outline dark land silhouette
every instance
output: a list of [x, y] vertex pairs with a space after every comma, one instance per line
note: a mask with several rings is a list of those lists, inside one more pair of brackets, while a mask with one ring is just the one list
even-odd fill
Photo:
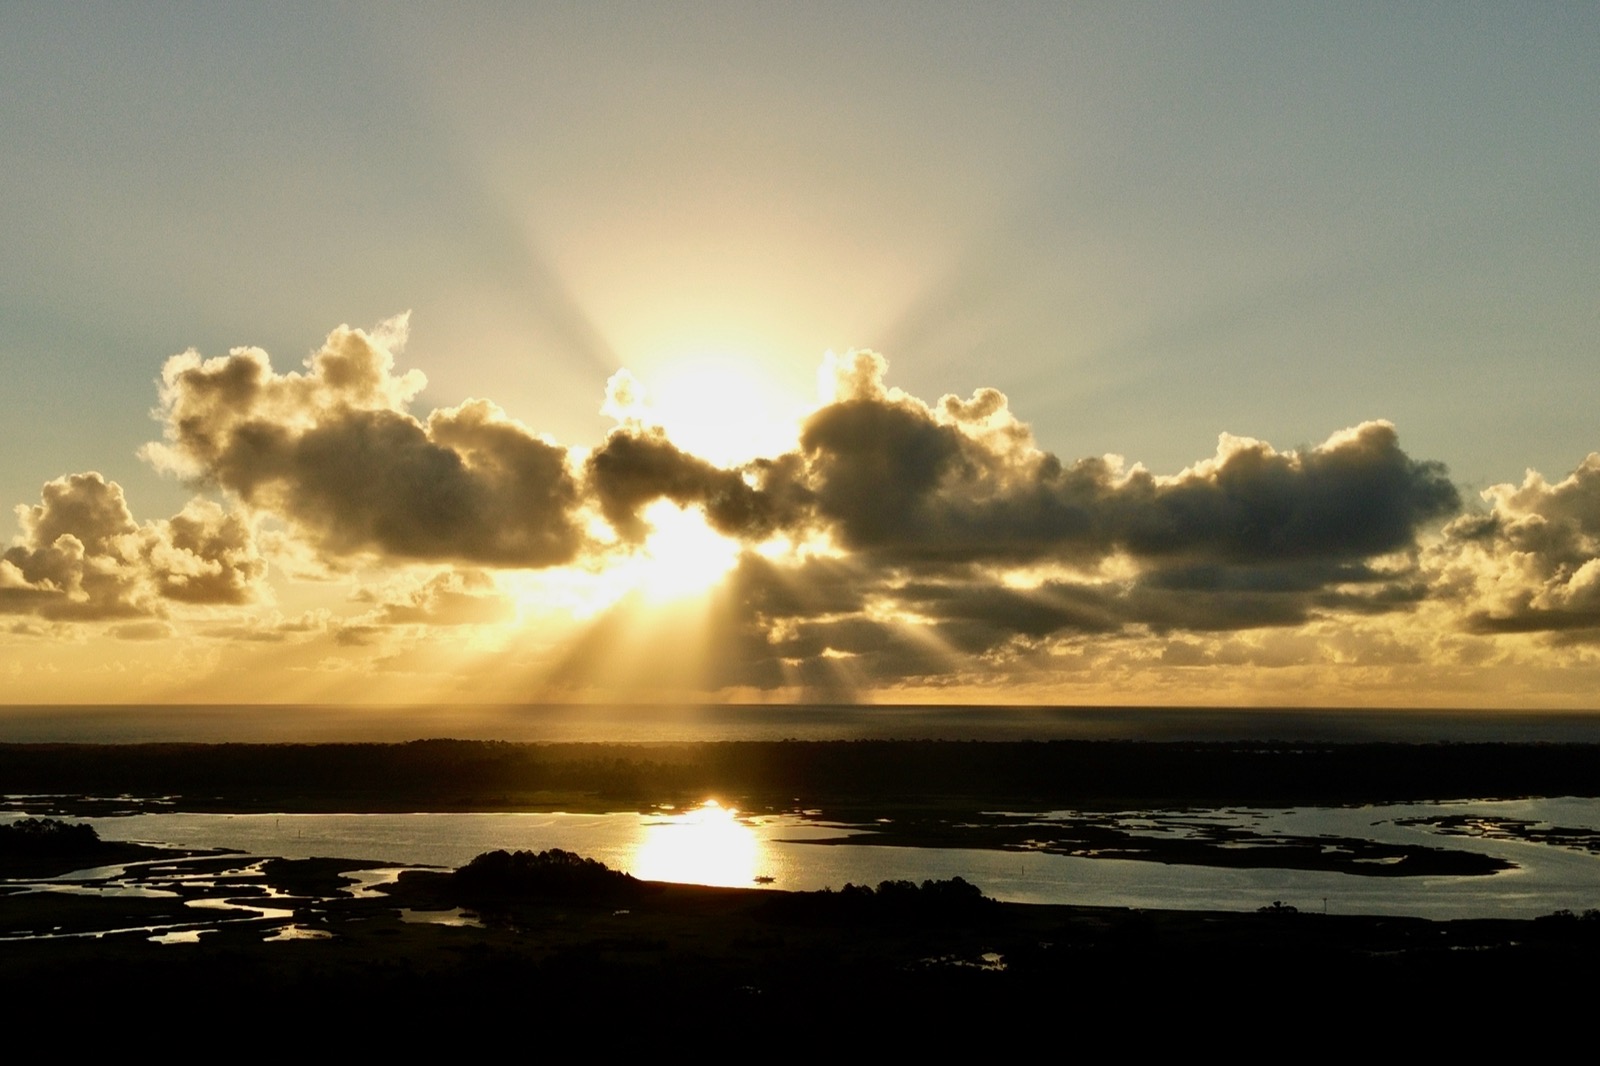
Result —
[[139, 806], [139, 797], [170, 797], [184, 809], [224, 811], [613, 810], [698, 801], [709, 795], [739, 800], [744, 809], [817, 807], [846, 822], [883, 809], [1130, 809], [1239, 804], [1326, 805], [1434, 799], [1600, 794], [1600, 744], [1158, 743], [1132, 741], [829, 741], [527, 744], [486, 741], [422, 740], [405, 744], [0, 744], [0, 785], [7, 794], [27, 793], [60, 813], [113, 813]]
[[[1067, 1009], [1080, 1027], [1114, 1024], [1142, 1039], [1153, 1018], [1245, 1034], [1290, 1026], [1361, 1025], [1389, 1009], [1432, 1018], [1458, 1017], [1469, 1004], [1504, 1003], [1548, 1019], [1583, 1002], [1600, 955], [1600, 913], [1554, 913], [1542, 919], [1444, 921], [1309, 913], [1282, 906], [1219, 914], [997, 903], [963, 880], [842, 887], [824, 892], [724, 889], [642, 882], [571, 853], [488, 853], [455, 872], [409, 870], [381, 896], [351, 897], [342, 874], [379, 865], [356, 856], [270, 861], [236, 890], [293, 913], [292, 919], [225, 914], [195, 944], [153, 944], [146, 930], [186, 918], [184, 880], [220, 876], [237, 858], [167, 851], [146, 876], [173, 894], [102, 897], [21, 891], [14, 879], [133, 858], [63, 823], [37, 819], [0, 834], [0, 999], [17, 1017], [60, 1025], [91, 1007], [103, 1022], [158, 1018], [173, 1010], [225, 1024], [261, 1026], [264, 1004], [273, 1018], [319, 1017], [351, 1031], [380, 1017], [404, 1031], [454, 1032], [476, 1020], [532, 1017], [620, 1040], [695, 1029], [708, 1044], [836, 1025], [838, 1019], [914, 1041], [1058, 1023]], [[237, 810], [618, 809], [718, 795], [748, 810], [809, 808], [859, 824], [893, 811], [896, 831], [934, 844], [953, 818], [1000, 810], [1177, 808], [1222, 803], [1332, 804], [1452, 797], [1596, 795], [1600, 748], [1583, 745], [1347, 745], [896, 742], [546, 745], [429, 741], [397, 745], [0, 745], [0, 790], [55, 816], [147, 809]], [[466, 926], [406, 922], [403, 912], [456, 913], [477, 919]], [[1104, 828], [1089, 818], [1062, 831], [1105, 847]], [[1003, 847], [1009, 823], [992, 815], [990, 844]], [[317, 939], [276, 940], [290, 925]]]
[[[287, 1024], [317, 1017], [323, 1034], [344, 1032], [379, 1040], [455, 1033], [490, 1019], [537, 1018], [546, 1035], [618, 1026], [607, 1044], [691, 1033], [707, 1047], [749, 1038], [813, 1040], [848, 1015], [851, 1035], [866, 1031], [919, 1043], [1041, 1022], [1068, 1010], [1084, 1028], [1162, 1026], [1140, 1043], [1181, 1034], [1172, 1024], [1231, 1027], [1230, 1041], [1246, 1041], [1286, 1025], [1361, 1027], [1388, 1010], [1452, 1012], [1490, 1000], [1540, 1016], [1584, 1001], [1600, 950], [1600, 916], [1561, 914], [1533, 921], [1450, 921], [1309, 914], [1279, 905], [1241, 914], [999, 904], [965, 881], [893, 882], [813, 893], [644, 883], [569, 853], [498, 853], [451, 872], [409, 871], [379, 899], [328, 896], [357, 861], [323, 859], [271, 861], [257, 887], [323, 938], [276, 943], [259, 920], [225, 921], [194, 944], [153, 944], [140, 932], [0, 943], [0, 994], [14, 1018], [59, 1024], [92, 1009], [98, 1024], [149, 1023], [178, 1013], [193, 1025], [261, 1027], [263, 1006]], [[107, 921], [156, 923], [182, 910], [170, 899], [75, 900], [46, 919], [69, 931]], [[465, 908], [478, 924], [449, 926], [401, 921], [401, 907], [419, 911]], [[4, 935], [14, 935], [36, 895], [0, 898]], [[208, 861], [195, 857], [172, 869], [203, 874]]]

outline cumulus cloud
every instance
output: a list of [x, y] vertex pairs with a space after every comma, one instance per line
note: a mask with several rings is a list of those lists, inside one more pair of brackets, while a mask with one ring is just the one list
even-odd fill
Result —
[[1173, 477], [1160, 477], [1112, 458], [1087, 458], [1068, 465], [1035, 445], [1031, 431], [1011, 414], [1005, 397], [990, 388], [966, 400], [947, 395], [935, 408], [882, 386], [882, 357], [859, 353], [839, 370], [838, 400], [812, 415], [800, 439], [818, 512], [845, 545], [888, 562], [951, 561], [1027, 562], [1048, 559], [1089, 567], [1117, 551], [1151, 562], [1241, 566], [1365, 558], [1412, 547], [1419, 526], [1456, 511], [1460, 498], [1442, 466], [1406, 457], [1392, 424], [1367, 422], [1304, 452], [1279, 452], [1263, 442], [1223, 434], [1216, 456]]
[[1530, 469], [1521, 485], [1499, 484], [1482, 492], [1489, 512], [1463, 516], [1447, 526], [1445, 546], [1436, 556], [1440, 586], [1453, 592], [1466, 606], [1468, 628], [1482, 633], [1567, 632], [1589, 639], [1600, 636], [1600, 453], [1591, 453], [1566, 479], [1554, 484]]
[[[1045, 450], [1002, 392], [989, 388], [927, 402], [890, 385], [884, 357], [860, 350], [824, 360], [821, 404], [804, 421], [790, 449], [730, 467], [700, 457], [654, 420], [641, 385], [624, 370], [610, 379], [604, 409], [618, 424], [582, 459], [484, 399], [413, 413], [426, 379], [396, 366], [408, 332], [404, 315], [369, 331], [340, 327], [296, 371], [277, 373], [262, 350], [244, 347], [210, 360], [190, 351], [167, 361], [160, 386], [163, 440], [144, 452], [158, 467], [228, 495], [228, 506], [198, 498], [164, 521], [136, 522], [118, 486], [92, 473], [49, 482], [39, 505], [19, 508], [21, 534], [0, 556], [0, 612], [47, 622], [114, 618], [127, 638], [157, 638], [180, 607], [242, 605], [263, 599], [268, 543], [278, 581], [384, 569], [387, 586], [332, 615], [216, 620], [207, 634], [222, 640], [401, 645], [427, 628], [504, 624], [518, 615], [494, 570], [566, 566], [591, 575], [648, 540], [650, 506], [662, 500], [703, 514], [709, 526], [748, 549], [722, 583], [692, 657], [679, 619], [640, 629], [626, 599], [569, 644], [555, 680], [572, 684], [616, 669], [615, 648], [629, 646], [640, 686], [667, 679], [685, 688], [793, 689], [843, 697], [880, 683], [942, 684], [1059, 668], [1087, 647], [1144, 646], [1128, 663], [1223, 663], [1225, 649], [1274, 634], [1272, 647], [1296, 655], [1288, 638], [1360, 623], [1376, 630], [1427, 603], [1430, 620], [1455, 612], [1478, 635], [1546, 630], [1585, 640], [1600, 631], [1600, 454], [1554, 485], [1536, 475], [1486, 492], [1487, 510], [1466, 515], [1443, 466], [1407, 455], [1393, 424], [1371, 420], [1294, 451], [1223, 433], [1214, 455], [1165, 476], [1111, 454], [1066, 460]], [[540, 637], [553, 660], [563, 655], [559, 639]]]
[[727, 470], [683, 451], [649, 417], [633, 379], [614, 377], [608, 409], [621, 424], [586, 463], [585, 478], [604, 515], [626, 540], [645, 536], [642, 510], [657, 498], [703, 508], [715, 529], [753, 542], [775, 534], [824, 534], [839, 554], [785, 562], [748, 554], [724, 586], [723, 654], [728, 682], [762, 687], [788, 682], [821, 664], [834, 674], [853, 672], [861, 681], [949, 672], [975, 656], [992, 664], [1075, 639], [1144, 633], [1223, 632], [1299, 626], [1321, 617], [1376, 615], [1411, 609], [1430, 592], [1417, 562], [1420, 534], [1460, 510], [1460, 497], [1442, 465], [1408, 457], [1392, 424], [1374, 420], [1337, 433], [1315, 447], [1283, 452], [1260, 440], [1223, 434], [1215, 455], [1171, 476], [1159, 476], [1111, 455], [1066, 462], [1043, 450], [997, 389], [926, 403], [886, 384], [887, 361], [873, 352], [853, 352], [823, 364], [823, 404], [805, 421], [793, 453]]
[[142, 551], [162, 597], [193, 604], [244, 604], [256, 600], [266, 569], [246, 520], [211, 501], [195, 498], [175, 517], [153, 524], [142, 543]]
[[700, 507], [711, 527], [727, 536], [755, 542], [779, 532], [793, 532], [806, 522], [809, 497], [801, 482], [802, 460], [796, 453], [755, 460], [732, 469], [722, 468], [682, 449], [654, 419], [644, 388], [625, 368], [609, 378], [601, 412], [619, 424], [584, 463], [585, 484], [607, 522], [624, 542], [638, 544], [649, 533], [649, 525], [640, 513], [654, 501], [666, 498], [680, 507]]
[[0, 557], [0, 611], [37, 614], [49, 619], [96, 620], [162, 615], [168, 602], [234, 606], [261, 598], [266, 569], [247, 522], [210, 501], [194, 499], [175, 517], [141, 525], [135, 521], [119, 485], [92, 471], [56, 479], [43, 486], [41, 504], [16, 508], [22, 533]]
[[[1306, 573], [1413, 548], [1419, 527], [1457, 511], [1460, 499], [1441, 464], [1413, 460], [1402, 451], [1393, 425], [1375, 420], [1339, 433], [1311, 450], [1278, 452], [1265, 442], [1223, 434], [1215, 457], [1165, 478], [1108, 456], [1067, 463], [1037, 447], [1031, 429], [1012, 414], [1006, 396], [986, 387], [966, 399], [948, 395], [932, 406], [885, 385], [886, 361], [874, 352], [853, 352], [825, 363], [829, 401], [806, 420], [795, 453], [727, 470], [681, 451], [662, 431], [630, 415], [588, 461], [587, 474], [605, 517], [627, 538], [643, 535], [639, 511], [656, 498], [703, 507], [720, 532], [751, 539], [812, 528], [826, 529], [840, 547], [884, 565], [911, 567], [963, 564], [1021, 565], [1048, 561], [1090, 570], [1117, 554], [1151, 565], [1183, 568], [1192, 582], [1210, 574], [1223, 585], [1234, 580], [1225, 570], [1254, 567], [1276, 568], [1279, 579], [1294, 580], [1284, 568], [1303, 567]], [[638, 409], [631, 380], [614, 380], [610, 408], [621, 417]]]
[[579, 492], [565, 449], [541, 438], [488, 401], [475, 400], [416, 419], [406, 408], [426, 384], [421, 372], [396, 373], [394, 355], [407, 337], [404, 315], [371, 332], [341, 326], [305, 361], [305, 371], [277, 374], [261, 349], [239, 347], [223, 358], [206, 360], [192, 351], [171, 358], [163, 369], [161, 397], [165, 442], [148, 446], [145, 453], [157, 466], [226, 490], [250, 506], [291, 520], [333, 555], [369, 552], [396, 558], [537, 567], [573, 560], [583, 542], [575, 516]]
[[786, 455], [774, 460], [760, 459], [729, 471], [680, 450], [659, 427], [629, 426], [617, 428], [586, 462], [586, 479], [606, 519], [624, 541], [639, 542], [649, 530], [639, 511], [657, 499], [667, 498], [681, 507], [701, 506], [710, 525], [722, 534], [758, 542], [778, 532], [797, 532], [807, 521], [810, 496], [801, 481], [802, 465], [799, 455]]

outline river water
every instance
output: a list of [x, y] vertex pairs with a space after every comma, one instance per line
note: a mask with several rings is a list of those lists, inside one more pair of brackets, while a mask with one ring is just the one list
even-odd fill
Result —
[[[601, 814], [503, 813], [315, 814], [224, 814], [156, 813], [90, 819], [103, 839], [154, 842], [189, 848], [232, 848], [256, 856], [352, 858], [380, 863], [458, 867], [486, 850], [563, 848], [650, 880], [808, 890], [902, 879], [917, 881], [962, 876], [998, 900], [1153, 908], [1248, 910], [1280, 901], [1303, 910], [1433, 917], [1534, 917], [1564, 908], [1578, 913], [1600, 905], [1600, 799], [1550, 798], [1351, 807], [1140, 812], [1095, 816], [1151, 843], [1154, 856], [1164, 840], [1217, 828], [1245, 838], [1220, 844], [1215, 866], [971, 847], [908, 847], [818, 842], [847, 836], [868, 840], [863, 827], [840, 826], [800, 814], [749, 817], [710, 803], [692, 810]], [[1330, 851], [1349, 839], [1467, 851], [1507, 860], [1514, 868], [1493, 874], [1470, 876], [1369, 876], [1298, 869], [1227, 865], [1226, 850], [1293, 838], [1324, 838]], [[1076, 811], [1029, 816], [1043, 823], [1076, 817]]]

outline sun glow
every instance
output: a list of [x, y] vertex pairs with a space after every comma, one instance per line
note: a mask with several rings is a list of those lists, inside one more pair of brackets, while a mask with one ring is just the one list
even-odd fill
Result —
[[731, 353], [670, 354], [652, 362], [647, 384], [625, 371], [629, 386], [623, 398], [613, 391], [604, 412], [618, 418], [629, 417], [664, 428], [672, 441], [686, 451], [724, 467], [735, 466], [759, 457], [772, 457], [794, 448], [800, 422], [810, 408], [809, 400], [785, 389], [774, 376], [763, 374], [757, 361]]
[[683, 509], [666, 500], [657, 500], [643, 509], [641, 515], [651, 528], [641, 545], [616, 544], [613, 552], [597, 559], [597, 565], [519, 574], [518, 580], [506, 579], [520, 606], [520, 622], [547, 621], [561, 615], [584, 620], [604, 611], [632, 596], [641, 606], [663, 607], [701, 598], [737, 565], [742, 545], [708, 527], [700, 508]]
[[723, 807], [715, 800], [708, 800], [698, 807], [650, 821], [629, 866], [632, 875], [647, 880], [731, 886], [749, 886], [757, 876], [763, 849], [755, 828], [742, 819], [736, 809]]
[[700, 509], [681, 509], [667, 500], [658, 500], [643, 510], [642, 515], [652, 528], [641, 548], [629, 559], [616, 567], [616, 576], [628, 587], [653, 603], [664, 603], [703, 593], [730, 571], [737, 562], [740, 550], [739, 544], [710, 528]]

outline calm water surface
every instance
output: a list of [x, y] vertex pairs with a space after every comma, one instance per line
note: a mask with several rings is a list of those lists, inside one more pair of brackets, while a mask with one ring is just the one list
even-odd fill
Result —
[[1515, 821], [1600, 832], [1600, 800], [1557, 798], [1510, 801], [1460, 801], [1347, 808], [1231, 809], [1174, 813], [1134, 812], [1120, 816], [1120, 825], [1161, 838], [1199, 820], [1249, 830], [1258, 835], [1335, 836], [1466, 850], [1507, 859], [1518, 868], [1489, 876], [1372, 877], [1285, 869], [1240, 869], [970, 848], [924, 848], [818, 844], [857, 831], [795, 814], [747, 818], [711, 804], [685, 812], [592, 814], [467, 813], [242, 815], [169, 813], [91, 819], [103, 839], [144, 841], [297, 858], [333, 856], [387, 863], [456, 867], [487, 850], [564, 848], [646, 879], [802, 890], [902, 879], [965, 877], [999, 900], [1155, 908], [1250, 910], [1280, 899], [1303, 910], [1435, 917], [1534, 917], [1564, 908], [1579, 912], [1600, 906], [1600, 853], [1508, 836], [1445, 836], [1430, 826], [1401, 824], [1403, 819], [1466, 815], [1494, 824]]

